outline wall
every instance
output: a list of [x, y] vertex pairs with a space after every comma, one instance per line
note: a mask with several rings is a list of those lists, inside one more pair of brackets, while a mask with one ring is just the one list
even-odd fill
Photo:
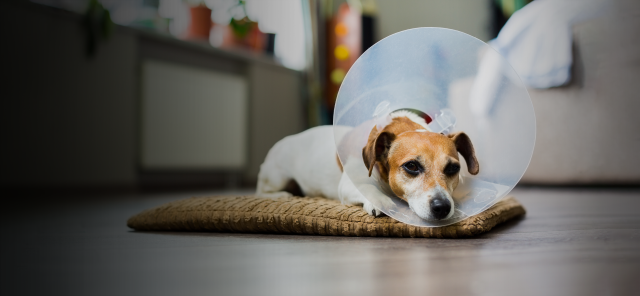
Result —
[[475, 1], [459, 0], [450, 0], [446, 1], [440, 0], [376, 0], [378, 9], [377, 20], [377, 39], [379, 40], [394, 33], [404, 30], [419, 27], [441, 27], [453, 29], [461, 31], [471, 35], [484, 41], [488, 41], [490, 32], [490, 0], [479, 0]]
[[0, 5], [0, 35], [4, 39], [0, 51], [3, 61], [2, 116], [2, 156], [3, 184], [22, 186], [33, 184], [49, 186], [126, 184], [131, 185], [136, 181], [134, 164], [135, 142], [134, 116], [136, 103], [134, 82], [136, 45], [135, 36], [126, 30], [118, 30], [110, 42], [101, 44], [96, 58], [90, 59], [85, 56], [84, 33], [80, 24], [80, 17], [33, 5], [2, 1]]

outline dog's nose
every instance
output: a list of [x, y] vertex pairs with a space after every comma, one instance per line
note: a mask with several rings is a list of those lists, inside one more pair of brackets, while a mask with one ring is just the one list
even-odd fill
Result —
[[440, 195], [436, 195], [430, 202], [430, 207], [432, 215], [435, 219], [440, 220], [446, 217], [449, 213], [451, 209], [451, 204], [448, 199]]

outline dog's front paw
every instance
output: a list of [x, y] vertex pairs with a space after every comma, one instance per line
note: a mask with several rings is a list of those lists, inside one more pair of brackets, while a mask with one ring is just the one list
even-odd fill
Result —
[[384, 215], [384, 213], [378, 209], [370, 202], [367, 201], [363, 203], [363, 209], [370, 215], [375, 217], [379, 217]]

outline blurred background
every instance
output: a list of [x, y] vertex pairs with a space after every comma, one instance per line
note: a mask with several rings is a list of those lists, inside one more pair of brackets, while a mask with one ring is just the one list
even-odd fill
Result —
[[[234, 188], [255, 186], [258, 169], [271, 146], [282, 138], [314, 126], [332, 123], [333, 107], [341, 81], [357, 58], [376, 42], [396, 32], [417, 27], [443, 27], [458, 30], [491, 44], [510, 61], [529, 89], [537, 117], [537, 140], [532, 161], [521, 183], [545, 185], [638, 185], [640, 181], [640, 115], [640, 100], [634, 86], [640, 76], [640, 17], [637, 1], [594, 1], [557, 7], [521, 0], [440, 1], [436, 0], [204, 0], [7, 0], [0, 2], [0, 28], [3, 77], [2, 140], [3, 187], [15, 189], [99, 189]], [[471, 90], [462, 86], [454, 94]], [[546, 79], [561, 72], [560, 79]], [[551, 64], [541, 72], [538, 66]]]

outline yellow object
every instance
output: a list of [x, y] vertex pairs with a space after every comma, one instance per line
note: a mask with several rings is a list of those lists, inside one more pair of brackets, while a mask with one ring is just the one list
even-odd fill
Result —
[[339, 68], [335, 68], [331, 73], [330, 77], [332, 82], [336, 84], [340, 84], [344, 79], [346, 74], [344, 70]]
[[349, 49], [344, 45], [339, 45], [335, 48], [334, 53], [335, 57], [340, 60], [346, 60], [349, 56]]
[[335, 34], [340, 37], [347, 35], [348, 31], [348, 27], [343, 23], [341, 22], [337, 24], [335, 28]]

